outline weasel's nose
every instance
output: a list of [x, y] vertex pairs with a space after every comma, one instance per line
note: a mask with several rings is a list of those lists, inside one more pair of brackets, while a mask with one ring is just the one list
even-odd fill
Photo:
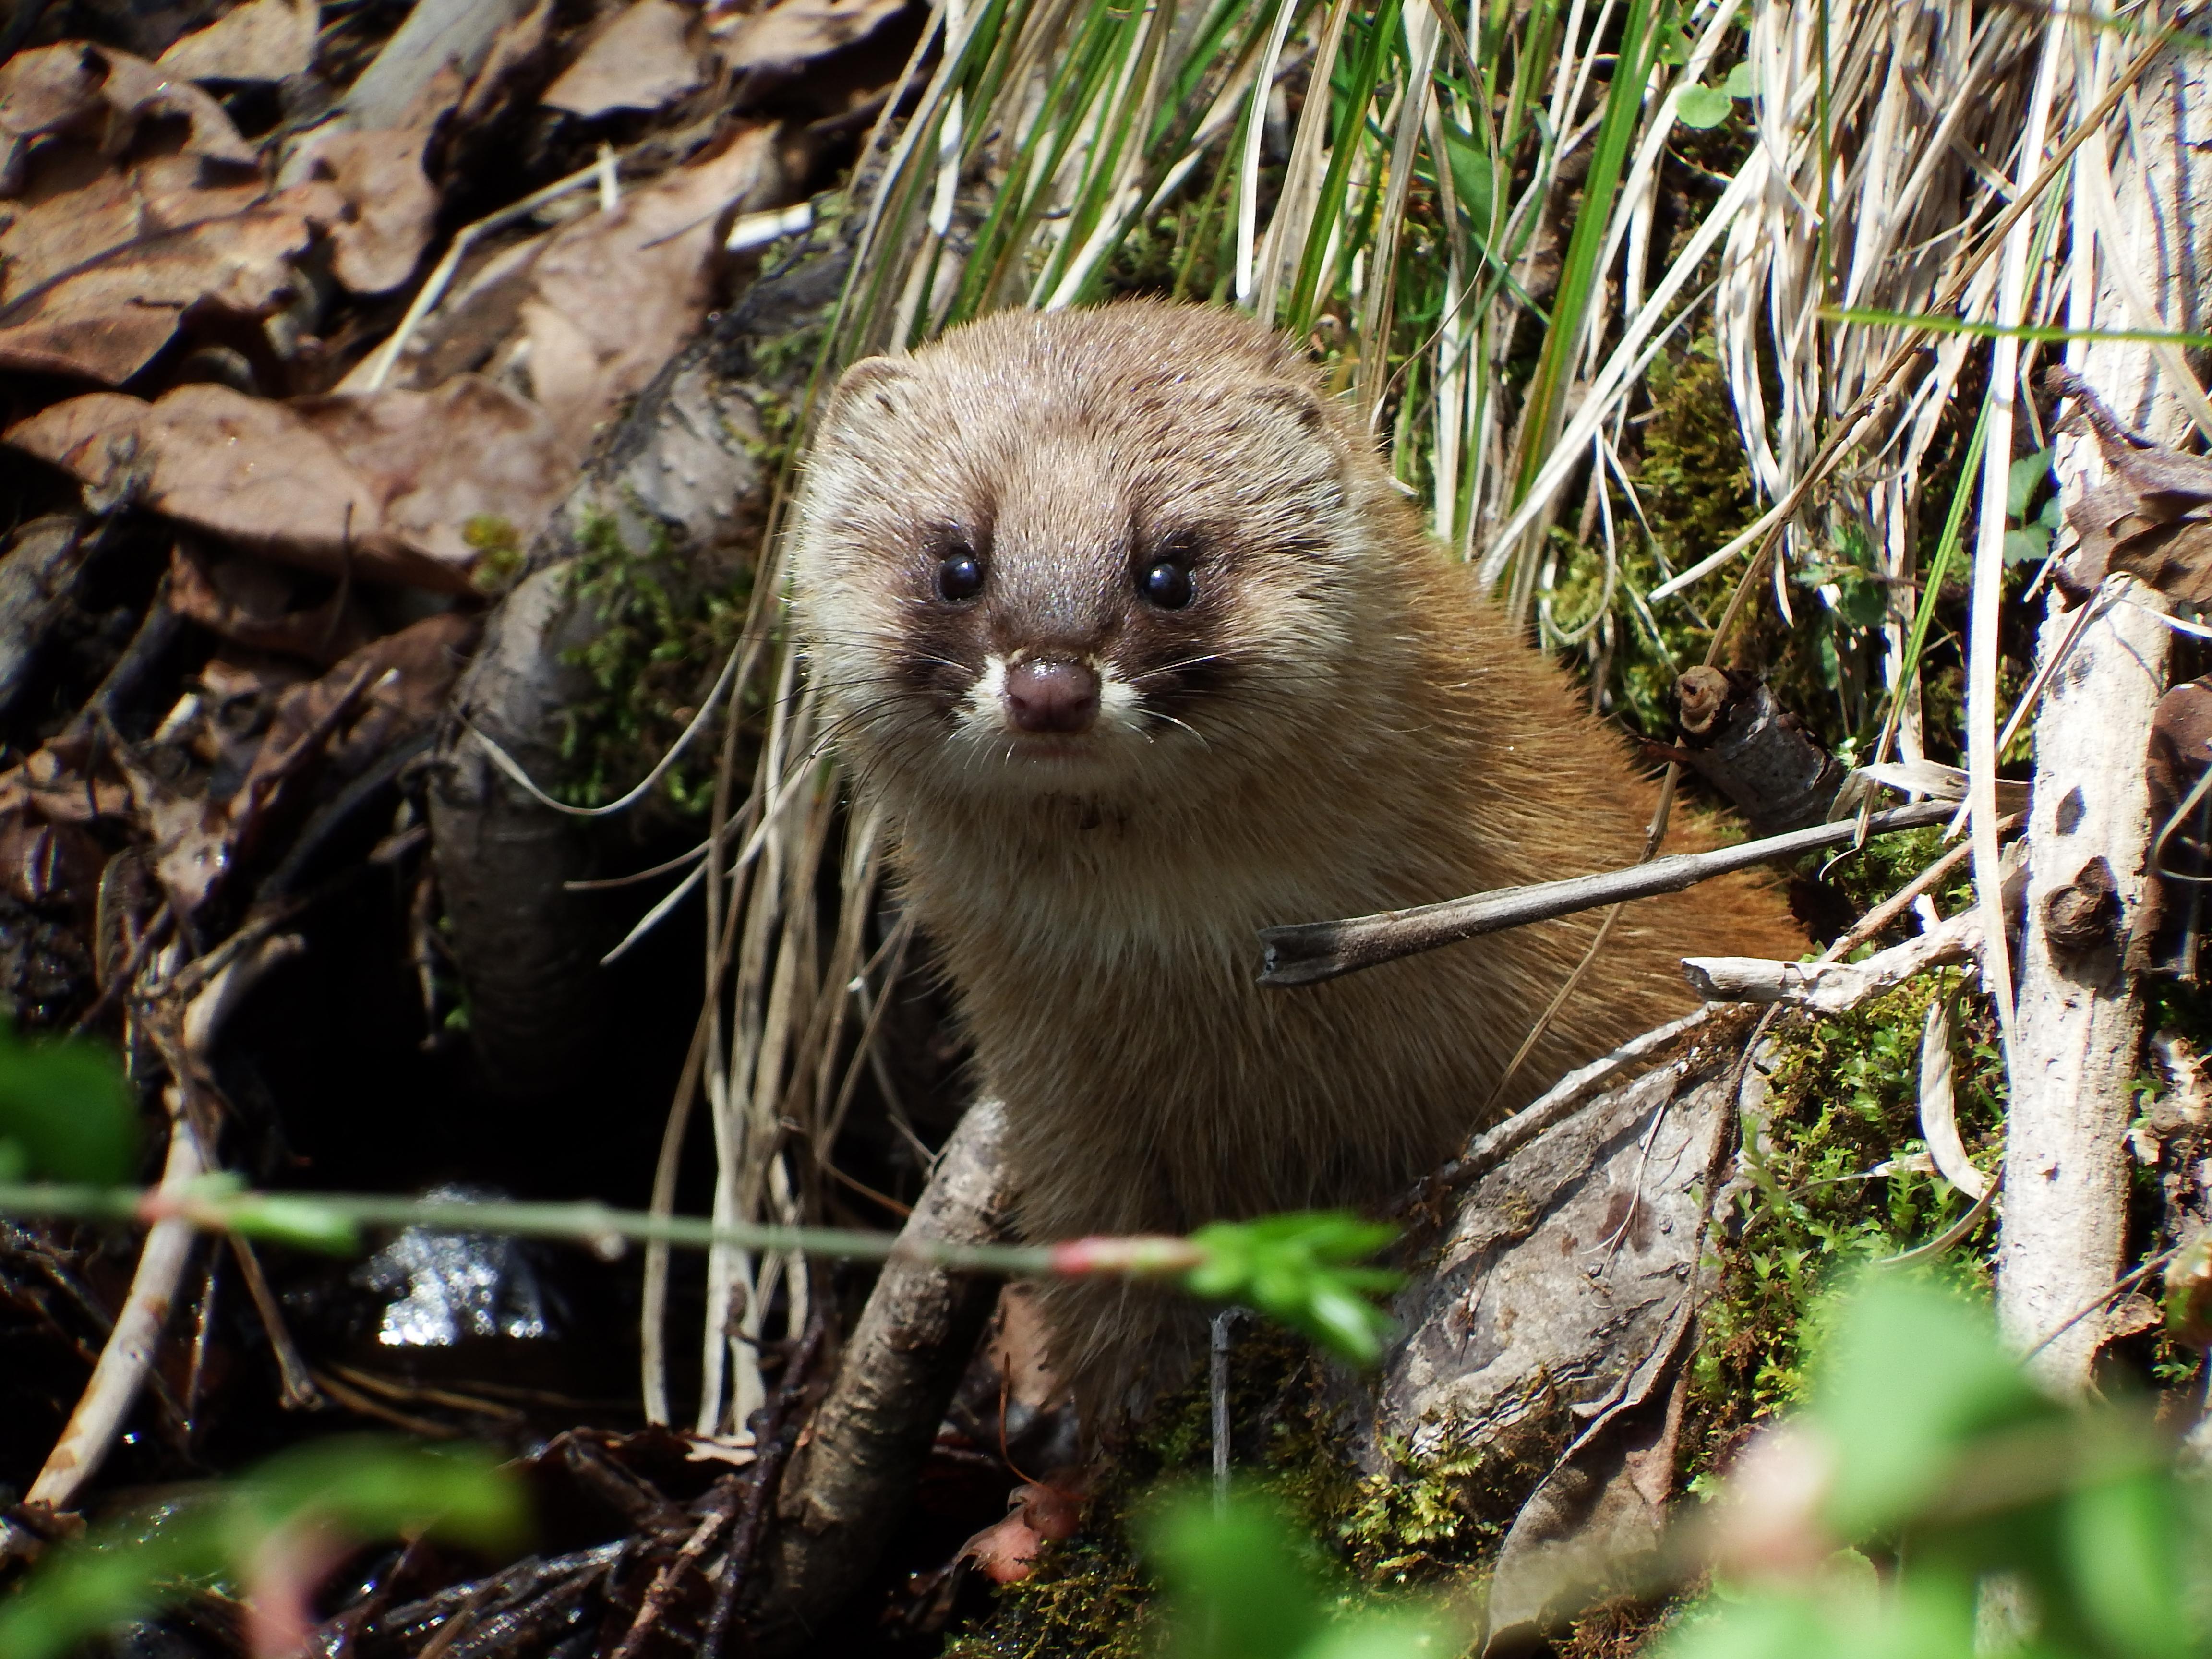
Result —
[[1088, 730], [1094, 724], [1099, 707], [1100, 682], [1095, 671], [1082, 664], [1068, 660], [1030, 659], [1008, 669], [1002, 694], [1007, 718], [1012, 726], [1024, 732], [1075, 733]]

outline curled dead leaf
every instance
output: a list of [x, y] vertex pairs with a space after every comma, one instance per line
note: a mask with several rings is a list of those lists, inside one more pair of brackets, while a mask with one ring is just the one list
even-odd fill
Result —
[[298, 197], [302, 211], [326, 229], [331, 246], [331, 275], [354, 293], [377, 294], [397, 288], [412, 274], [432, 234], [441, 198], [423, 170], [424, 151], [439, 123], [461, 96], [462, 78], [449, 66], [433, 77], [395, 127], [355, 130], [335, 122], [307, 136], [287, 161], [280, 180], [290, 191], [317, 184], [326, 189]]
[[300, 281], [291, 261], [307, 246], [312, 234], [304, 217], [277, 207], [258, 209], [130, 241], [63, 274], [0, 308], [0, 370], [67, 375], [111, 386], [121, 384], [151, 361], [186, 319], [212, 314], [259, 321], [289, 302]]
[[696, 10], [670, 0], [637, 0], [616, 14], [592, 36], [579, 56], [542, 96], [545, 106], [587, 118], [618, 110], [656, 110], [703, 85], [707, 77], [696, 35]]
[[2165, 447], [2123, 427], [2088, 386], [2070, 370], [2055, 365], [2045, 376], [2045, 386], [2075, 400], [2076, 416], [2094, 432], [2107, 476], [2066, 508], [2066, 518], [2078, 537], [2078, 544], [2064, 562], [2061, 574], [2069, 591], [2077, 596], [2094, 589], [2110, 571], [2132, 574], [2177, 602], [2199, 609], [2212, 604], [2212, 459]]
[[814, 60], [861, 40], [906, 9], [906, 0], [785, 0], [748, 15], [733, 17], [720, 6], [710, 13], [709, 27], [718, 33], [728, 30], [722, 56], [732, 71], [792, 72]]
[[281, 653], [327, 665], [363, 644], [368, 636], [368, 625], [349, 588], [342, 585], [319, 605], [295, 606], [301, 577], [291, 569], [244, 554], [218, 555], [180, 540], [173, 550], [167, 600], [172, 608], [223, 638], [253, 649]]
[[2163, 1308], [2167, 1333], [2177, 1341], [2200, 1349], [2212, 1345], [2212, 1229], [2201, 1230], [2186, 1241], [2165, 1270]]
[[143, 121], [155, 118], [180, 118], [187, 126], [182, 152], [244, 166], [253, 166], [256, 155], [219, 104], [199, 88], [145, 60], [112, 48], [71, 41], [20, 52], [0, 65], [0, 197], [16, 193], [30, 150], [40, 141], [66, 134], [89, 139], [110, 157], [121, 155], [130, 145]]
[[326, 573], [465, 592], [476, 552], [467, 538], [471, 521], [487, 516], [503, 520], [508, 543], [526, 545], [566, 488], [572, 461], [543, 414], [518, 398], [474, 377], [461, 377], [431, 392], [390, 392], [279, 401], [252, 398], [218, 385], [185, 386], [150, 404], [118, 393], [92, 393], [52, 407], [9, 429], [5, 441], [69, 471], [92, 491], [131, 493], [150, 507], [269, 557]]
[[212, 23], [177, 40], [157, 59], [159, 67], [186, 80], [249, 82], [279, 81], [307, 72], [313, 64], [319, 21], [317, 0], [245, 0]]
[[781, 204], [788, 188], [775, 146], [775, 128], [763, 124], [742, 130], [721, 149], [624, 197], [613, 211], [591, 214], [556, 231], [532, 265], [532, 298], [520, 307], [523, 352], [532, 393], [579, 457], [588, 446], [593, 430], [622, 400], [642, 390], [701, 322], [712, 301], [721, 229], [734, 214]]

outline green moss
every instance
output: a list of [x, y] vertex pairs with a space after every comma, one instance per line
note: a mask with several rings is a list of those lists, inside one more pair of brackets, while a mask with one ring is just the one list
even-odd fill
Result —
[[[1925, 1152], [1917, 1133], [1917, 1060], [1923, 1022], [1931, 999], [1954, 995], [1956, 974], [1929, 975], [1844, 1017], [1802, 1021], [1782, 1030], [1769, 1097], [1765, 1148], [1747, 1152], [1747, 1182], [1738, 1188], [1720, 1256], [1721, 1292], [1706, 1311], [1704, 1342], [1694, 1369], [1702, 1426], [1692, 1439], [1694, 1464], [1703, 1466], [1743, 1424], [1802, 1402], [1817, 1293], [1843, 1269], [1923, 1244], [1965, 1212], [1967, 1200], [1935, 1175], [1905, 1168], [1881, 1176], [1873, 1170]], [[1990, 1169], [2002, 1137], [2002, 1067], [1992, 1024], [1978, 1006], [1954, 1009], [1954, 1099], [1961, 1137], [1978, 1164]], [[1936, 1261], [1928, 1270], [1964, 1285], [1986, 1289], [1988, 1265], [1971, 1239]]]
[[[1274, 1330], [1243, 1326], [1232, 1369], [1231, 1419], [1237, 1425], [1237, 1480], [1264, 1492], [1315, 1540], [1346, 1609], [1382, 1599], [1428, 1595], [1446, 1584], [1462, 1589], [1478, 1582], [1528, 1491], [1565, 1443], [1568, 1426], [1564, 1411], [1538, 1410], [1509, 1445], [1459, 1446], [1418, 1461], [1396, 1446], [1389, 1473], [1365, 1476], [1346, 1461], [1342, 1394], [1298, 1340]], [[1151, 1651], [1153, 1585], [1135, 1542], [1161, 1493], [1207, 1476], [1211, 1465], [1211, 1401], [1202, 1378], [1159, 1403], [1093, 1492], [1079, 1536], [1045, 1550], [1029, 1579], [1000, 1590], [990, 1615], [948, 1643], [945, 1659], [1127, 1658]]]
[[[690, 721], [743, 629], [750, 595], [747, 585], [685, 597], [692, 586], [667, 536], [658, 530], [642, 554], [629, 547], [613, 515], [592, 510], [580, 525], [571, 595], [599, 627], [596, 636], [563, 658], [588, 675], [595, 694], [565, 708], [560, 754], [565, 768], [554, 793], [576, 805], [594, 805], [613, 798], [646, 773]], [[696, 742], [659, 786], [666, 803], [688, 814], [702, 813], [710, 803], [714, 744]]]
[[479, 592], [493, 598], [505, 593], [513, 586], [526, 568], [526, 556], [517, 527], [508, 519], [498, 514], [481, 514], [471, 516], [462, 526], [462, 541], [477, 553], [471, 575], [471, 580]]
[[1647, 516], [1677, 568], [1704, 557], [1735, 536], [1758, 517], [1757, 500], [1717, 343], [1707, 335], [1697, 340], [1678, 358], [1662, 353], [1653, 361], [1647, 379], [1652, 413], [1645, 427], [1636, 483]]

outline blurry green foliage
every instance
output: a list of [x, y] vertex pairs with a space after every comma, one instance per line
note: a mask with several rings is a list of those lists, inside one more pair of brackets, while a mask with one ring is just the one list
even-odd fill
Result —
[[352, 1547], [387, 1537], [421, 1535], [491, 1552], [512, 1547], [524, 1534], [525, 1510], [521, 1487], [483, 1451], [348, 1437], [320, 1441], [275, 1457], [245, 1476], [111, 1523], [51, 1553], [0, 1610], [0, 1654], [9, 1659], [59, 1659], [103, 1631], [145, 1617], [209, 1584], [221, 1584], [244, 1595], [306, 1596], [313, 1586], [269, 1583], [270, 1572], [319, 1560], [325, 1569]]
[[[2037, 1390], [2001, 1346], [1985, 1306], [1894, 1273], [1864, 1279], [1834, 1306], [1808, 1409], [1796, 1426], [1827, 1478], [1805, 1526], [1808, 1536], [1869, 1547], [1891, 1565], [1885, 1575], [1838, 1561], [1827, 1571], [1723, 1587], [1662, 1650], [1667, 1659], [1941, 1659], [2008, 1651], [2041, 1659], [2178, 1659], [2206, 1652], [2205, 1595], [2212, 1582], [2212, 1519], [2203, 1480], [2184, 1476], [2143, 1416], [2125, 1406], [2063, 1407]], [[1791, 1520], [1766, 1518], [1766, 1544]]]
[[108, 1051], [81, 1039], [27, 1040], [0, 1022], [0, 1182], [33, 1179], [104, 1184], [123, 1183], [134, 1175], [137, 1142], [137, 1114], [133, 1093]]
[[1369, 1297], [1396, 1289], [1403, 1276], [1388, 1269], [1358, 1266], [1394, 1238], [1395, 1229], [1345, 1212], [1303, 1212], [1202, 1227], [1191, 1235], [1191, 1242], [1206, 1251], [1208, 1259], [1185, 1276], [1185, 1288], [1205, 1298], [1247, 1305], [1311, 1338], [1343, 1358], [1361, 1364], [1374, 1364], [1393, 1328], [1389, 1315]]

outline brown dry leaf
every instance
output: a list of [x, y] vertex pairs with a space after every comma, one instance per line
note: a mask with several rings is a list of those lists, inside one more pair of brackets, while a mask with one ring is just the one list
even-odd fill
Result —
[[725, 61], [732, 71], [789, 72], [860, 40], [905, 9], [906, 0], [784, 0], [767, 9], [735, 21], [722, 51]]
[[317, 0], [246, 0], [211, 24], [177, 40], [157, 59], [159, 67], [190, 81], [274, 82], [305, 73], [312, 66], [319, 23]]
[[349, 588], [342, 586], [320, 605], [295, 608], [294, 600], [301, 578], [292, 569], [244, 554], [218, 555], [179, 540], [173, 550], [167, 598], [170, 607], [229, 641], [254, 649], [281, 653], [327, 665], [361, 647], [370, 635], [368, 621]]
[[526, 544], [566, 488], [571, 459], [544, 416], [528, 404], [475, 377], [461, 377], [429, 393], [398, 391], [283, 401], [252, 398], [220, 385], [182, 386], [151, 404], [115, 393], [95, 393], [51, 407], [9, 430], [4, 441], [70, 471], [89, 489], [112, 495], [126, 489], [149, 507], [282, 562], [323, 572], [464, 592], [475, 554], [465, 533], [472, 518], [499, 517]]
[[66, 135], [91, 139], [109, 156], [122, 155], [143, 120], [154, 117], [181, 118], [187, 125], [184, 152], [249, 167], [256, 158], [220, 105], [198, 88], [125, 52], [79, 42], [65, 42], [20, 53], [0, 65], [0, 194], [11, 195], [20, 187], [29, 152], [38, 141]]
[[451, 611], [423, 618], [403, 629], [369, 642], [338, 662], [320, 678], [295, 687], [279, 698], [263, 747], [233, 804], [267, 795], [273, 780], [290, 775], [304, 763], [301, 757], [324, 751], [341, 777], [356, 776], [394, 744], [436, 720], [477, 637], [480, 617]]
[[283, 209], [262, 208], [132, 241], [71, 270], [0, 308], [0, 370], [69, 375], [112, 386], [128, 380], [161, 351], [188, 313], [213, 312], [257, 320], [266, 319], [290, 301], [299, 281], [290, 260], [307, 248], [312, 232], [301, 214]]
[[408, 547], [451, 569], [466, 570], [477, 556], [466, 533], [473, 520], [504, 520], [499, 542], [526, 547], [573, 483], [574, 458], [543, 410], [480, 377], [465, 374], [426, 392], [398, 390], [297, 399], [290, 406], [297, 416], [343, 454], [382, 503], [382, 526]]
[[30, 808], [49, 823], [87, 823], [100, 818], [124, 819], [131, 814], [131, 800], [129, 790], [118, 781], [88, 775], [89, 745], [82, 740], [64, 737], [54, 739], [9, 770], [0, 772], [0, 814]]
[[503, 27], [494, 40], [485, 60], [469, 85], [455, 111], [455, 119], [464, 129], [475, 127], [489, 117], [501, 101], [507, 81], [538, 55], [548, 39], [553, 0], [537, 0], [528, 11]]
[[532, 296], [521, 307], [524, 362], [534, 398], [553, 420], [572, 454], [582, 456], [596, 428], [622, 400], [642, 390], [701, 322], [713, 298], [713, 276], [722, 228], [733, 214], [780, 205], [787, 190], [770, 125], [739, 131], [719, 153], [673, 172], [626, 196], [612, 211], [590, 214], [557, 230], [532, 264]]
[[226, 800], [175, 793], [129, 756], [118, 757], [155, 843], [154, 871], [173, 903], [187, 915], [202, 907], [230, 871], [252, 861], [293, 781], [309, 776], [344, 780], [358, 775], [398, 744], [435, 719], [476, 636], [477, 618], [450, 612], [432, 616], [352, 652], [319, 679], [292, 685], [275, 696], [274, 708], [241, 781]]
[[2136, 576], [2173, 600], [2199, 609], [2212, 605], [2212, 459], [2158, 445], [2124, 428], [2084, 380], [2063, 367], [2054, 367], [2045, 377], [2046, 387], [2075, 400], [2077, 412], [2093, 428], [2107, 470], [2106, 478], [2065, 510], [2080, 542], [2064, 563], [2068, 587], [2077, 593], [2093, 589], [2112, 570]]
[[260, 199], [264, 189], [257, 173], [189, 155], [160, 156], [120, 170], [89, 145], [65, 143], [43, 147], [33, 158], [27, 183], [15, 203], [13, 218], [0, 228], [0, 298], [18, 299], [38, 286], [129, 243], [245, 211]]
[[595, 117], [617, 109], [657, 110], [705, 83], [707, 75], [694, 34], [696, 10], [670, 0], [637, 0], [599, 28], [578, 57], [543, 95], [543, 104], [583, 118]]
[[[433, 231], [441, 198], [422, 169], [423, 152], [439, 123], [460, 98], [462, 78], [450, 65], [438, 72], [410, 107], [400, 125], [359, 131], [331, 125], [308, 137], [286, 164], [281, 182], [289, 188], [279, 201], [297, 202], [307, 215], [326, 228], [332, 247], [331, 273], [352, 293], [377, 294], [398, 287], [412, 274]], [[324, 194], [293, 196], [292, 191], [314, 185], [324, 186]]]

